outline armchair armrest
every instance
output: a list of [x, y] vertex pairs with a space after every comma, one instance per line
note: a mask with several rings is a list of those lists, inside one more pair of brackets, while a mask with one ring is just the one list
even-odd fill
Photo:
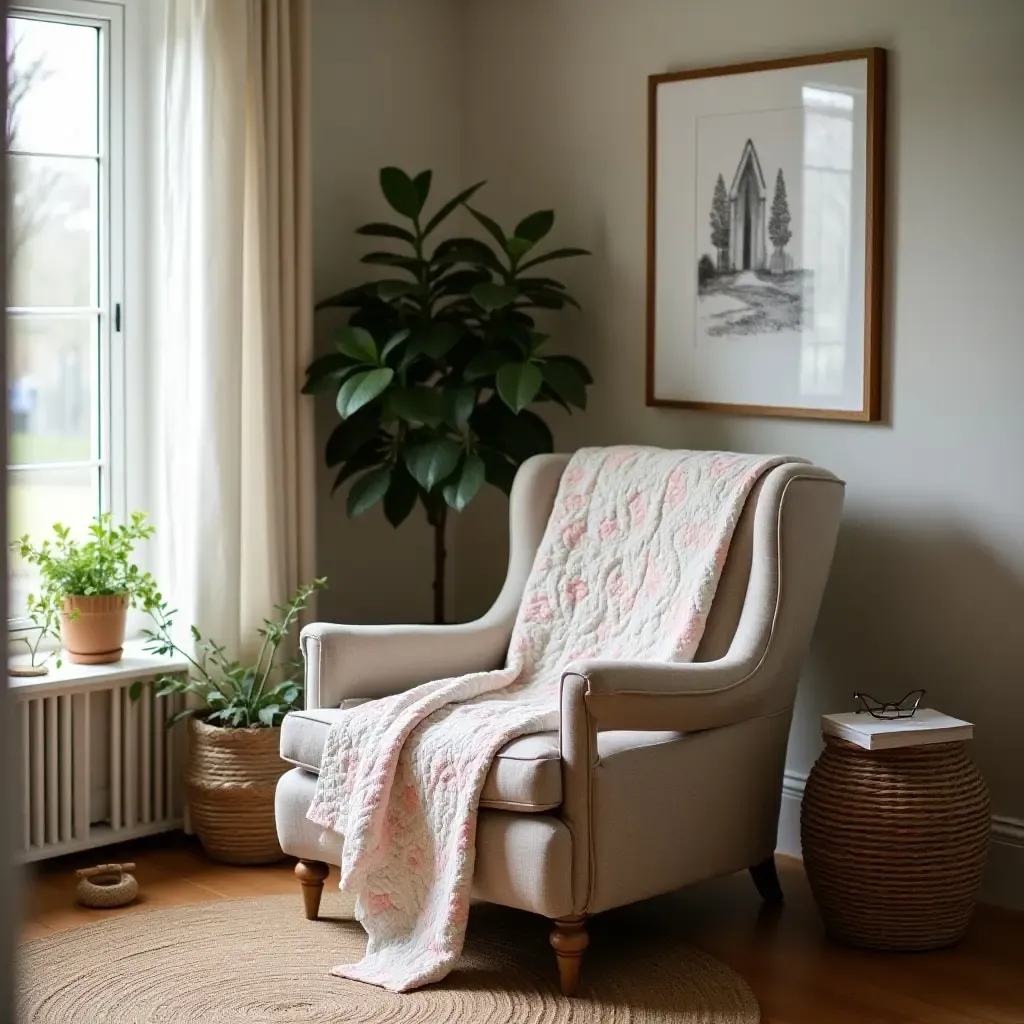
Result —
[[489, 615], [473, 622], [449, 625], [344, 625], [328, 623], [314, 623], [303, 628], [300, 640], [306, 667], [306, 708], [335, 707], [347, 698], [377, 698], [394, 694], [428, 681], [454, 675], [500, 667], [506, 655], [512, 624], [501, 617]]
[[777, 691], [770, 700], [773, 688], [759, 678], [760, 658], [730, 656], [716, 661], [697, 663], [667, 663], [612, 661], [591, 659], [574, 662], [563, 675], [563, 689], [571, 677], [576, 677], [579, 699], [568, 706], [582, 709], [597, 729], [669, 730], [692, 731], [731, 725], [749, 718], [784, 710], [788, 706], [786, 695]]

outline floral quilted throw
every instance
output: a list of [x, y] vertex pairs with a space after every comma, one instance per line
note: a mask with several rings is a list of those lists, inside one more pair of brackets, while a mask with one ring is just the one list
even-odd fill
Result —
[[523, 597], [504, 668], [422, 683], [408, 691], [353, 707], [330, 730], [316, 793], [307, 817], [342, 837], [341, 888], [356, 892], [357, 917], [369, 935], [364, 959], [332, 968], [332, 973], [402, 992], [445, 978], [460, 956], [466, 929], [474, 865], [477, 810], [484, 781], [496, 751], [517, 736], [557, 728], [560, 677], [576, 658], [596, 658], [686, 662], [697, 650], [735, 527], [746, 498], [759, 476], [785, 458], [635, 447], [580, 449], [568, 464]]

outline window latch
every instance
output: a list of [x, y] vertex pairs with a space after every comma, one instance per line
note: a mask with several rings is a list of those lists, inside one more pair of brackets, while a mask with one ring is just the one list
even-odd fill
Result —
[[114, 326], [115, 332], [120, 333], [121, 331], [121, 304], [116, 302], [114, 312]]

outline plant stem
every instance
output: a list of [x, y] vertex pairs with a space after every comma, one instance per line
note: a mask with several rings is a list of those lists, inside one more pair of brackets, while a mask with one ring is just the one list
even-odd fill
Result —
[[[289, 607], [281, 623], [280, 631], [276, 635], [270, 647], [270, 652], [267, 666], [255, 690], [255, 697], [251, 699], [251, 706], [255, 706], [262, 697], [266, 683], [274, 667], [277, 652], [280, 645], [298, 614], [301, 604], [304, 608], [304, 600], [297, 595]], [[264, 652], [267, 648], [269, 633], [265, 638], [256, 670], [256, 676], [259, 677], [259, 668], [263, 660]]]
[[149, 614], [151, 619], [154, 623], [163, 642], [172, 650], [187, 660], [205, 681], [227, 698], [229, 696], [220, 684], [209, 672], [204, 665], [198, 662], [174, 641], [164, 620], [157, 615], [155, 610], [151, 609]]
[[447, 516], [447, 508], [442, 506], [433, 524], [434, 530], [434, 580], [433, 584], [434, 598], [434, 624], [441, 624], [445, 623], [445, 591], [446, 557], [445, 535]]

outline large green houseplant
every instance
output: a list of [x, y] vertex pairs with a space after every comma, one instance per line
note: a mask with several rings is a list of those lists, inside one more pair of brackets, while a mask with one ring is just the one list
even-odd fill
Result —
[[[545, 274], [546, 263], [588, 254], [583, 248], [562, 248], [535, 253], [554, 225], [554, 212], [543, 209], [524, 218], [509, 232], [469, 203], [484, 182], [469, 187], [426, 217], [432, 174], [427, 170], [413, 177], [392, 166], [379, 172], [383, 196], [403, 223], [370, 223], [358, 228], [358, 234], [394, 242], [399, 248], [367, 252], [361, 262], [386, 268], [390, 276], [353, 287], [320, 303], [317, 308], [340, 307], [351, 311], [347, 326], [338, 333], [335, 351], [316, 360], [307, 370], [306, 393], [334, 390], [340, 422], [326, 442], [327, 466], [339, 467], [334, 488], [358, 474], [348, 494], [347, 513], [357, 517], [381, 501], [387, 519], [397, 528], [420, 502], [435, 535], [434, 619], [443, 622], [447, 509], [463, 510], [486, 481], [508, 493], [518, 465], [531, 455], [553, 450], [552, 434], [542, 418], [528, 407], [547, 402], [584, 409], [592, 377], [584, 364], [574, 357], [550, 352], [549, 336], [538, 329], [538, 314], [579, 305], [561, 282]], [[488, 237], [435, 237], [453, 214], [464, 207]]]

